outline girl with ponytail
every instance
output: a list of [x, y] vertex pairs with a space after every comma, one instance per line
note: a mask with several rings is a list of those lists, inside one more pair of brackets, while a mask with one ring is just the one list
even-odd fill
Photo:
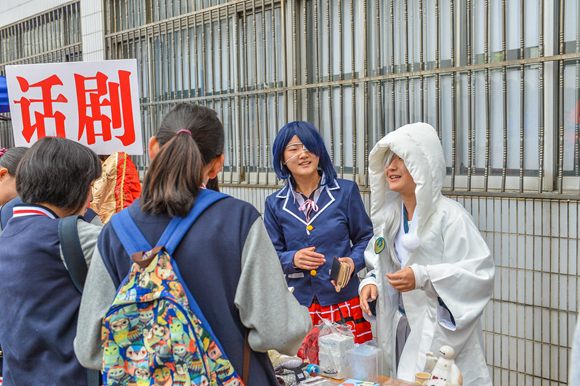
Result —
[[[202, 311], [235, 370], [241, 374], [244, 352], [244, 339], [247, 329], [251, 351], [249, 385], [278, 385], [267, 351], [273, 349], [291, 355], [297, 352], [311, 325], [307, 310], [298, 303], [287, 289], [282, 270], [259, 213], [252, 205], [228, 196], [213, 203], [197, 218], [172, 255], [179, 266], [183, 279]], [[214, 110], [194, 104], [179, 104], [165, 116], [156, 135], [149, 140], [148, 149], [152, 161], [143, 182], [141, 197], [126, 209], [149, 244], [155, 245], [174, 216], [186, 217], [192, 209], [200, 192], [220, 171], [224, 162], [224, 129]], [[112, 225], [108, 223], [103, 229], [88, 275], [79, 316], [79, 327], [74, 349], [80, 362], [88, 368], [100, 369], [102, 365], [101, 334], [101, 323], [115, 296], [116, 290], [129, 271], [131, 262]]]

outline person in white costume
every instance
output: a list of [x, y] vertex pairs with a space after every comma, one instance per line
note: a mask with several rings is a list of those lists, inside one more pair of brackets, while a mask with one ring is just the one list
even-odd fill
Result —
[[371, 218], [375, 233], [365, 252], [365, 261], [369, 272], [359, 286], [360, 302], [367, 319], [373, 320], [367, 301], [376, 299], [377, 335], [380, 347], [384, 350], [386, 375], [413, 381], [416, 373], [426, 371], [427, 352], [438, 352], [443, 345], [450, 345], [455, 351], [455, 361], [463, 376], [464, 385], [492, 386], [483, 351], [483, 336], [480, 318], [492, 294], [495, 271], [495, 265], [489, 249], [469, 214], [459, 203], [443, 196], [441, 192], [446, 173], [446, 168], [442, 147], [436, 132], [429, 124], [417, 123], [401, 127], [380, 140], [370, 153], [369, 168], [371, 195]]

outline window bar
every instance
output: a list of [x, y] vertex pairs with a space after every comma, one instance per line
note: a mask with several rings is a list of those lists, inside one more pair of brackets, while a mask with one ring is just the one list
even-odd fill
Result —
[[[154, 60], [153, 51], [154, 48], [152, 43], [154, 38], [149, 36], [149, 28], [144, 28], [145, 36], [145, 46], [147, 50], [146, 60], [146, 64], [148, 68], [147, 74], [148, 78], [149, 85], [148, 89], [149, 93], [149, 104], [156, 100], [155, 96], [156, 94], [154, 91], [155, 87], [153, 79], [154, 70], [153, 68], [154, 64]], [[147, 107], [149, 120], [149, 126], [146, 125], [146, 130], [149, 138], [152, 136], [155, 129], [154, 124], [155, 122], [154, 109], [151, 104]], [[144, 164], [148, 164], [148, 157], [145, 156]], [[153, 36], [155, 31], [151, 30]]]
[[[241, 65], [242, 55], [240, 54], [239, 39], [239, 29], [238, 25], [239, 15], [237, 12], [237, 7], [234, 6], [233, 20], [234, 52], [232, 59], [236, 61], [236, 65], [234, 67], [235, 74], [234, 79], [236, 111], [236, 122], [238, 138], [237, 139], [237, 147], [236, 166], [238, 177], [238, 183], [241, 183], [243, 179], [242, 162], [243, 155], [242, 140], [242, 125], [240, 91]], [[233, 178], [231, 175], [230, 182], [232, 182]], [[232, 124], [232, 132], [234, 128]], [[232, 174], [233, 176], [233, 170], [231, 170]], [[233, 159], [232, 164], [233, 166]]]
[[[441, 90], [440, 75], [438, 72], [436, 75], [436, 80], [435, 91], [436, 95], [435, 99], [436, 105], [435, 111], [436, 115], [435, 121], [438, 134], [440, 140], [442, 140], [441, 119], [440, 109], [441, 103]], [[439, 0], [435, 0], [435, 22], [436, 44], [436, 69], [440, 69], [441, 61], [440, 51], [441, 47], [440, 37], [440, 19], [439, 4]]]
[[[169, 97], [173, 100], [178, 98], [177, 81], [177, 72], [176, 51], [177, 41], [175, 36], [178, 31], [180, 31], [180, 27], [176, 28], [175, 23], [177, 22], [181, 24], [180, 20], [171, 20], [171, 40], [172, 60], [172, 81], [171, 83], [173, 91], [173, 97], [170, 93]], [[169, 33], [168, 36], [169, 38]]]
[[193, 98], [200, 96], [201, 90], [200, 86], [201, 82], [201, 71], [199, 71], [199, 66], [198, 45], [197, 32], [198, 26], [197, 19], [197, 15], [194, 15], [193, 24], [193, 37], [194, 57], [193, 55], [194, 73], [192, 79], [195, 78], [195, 87], [193, 87]]
[[454, 0], [450, 0], [450, 21], [451, 57], [451, 66], [452, 70], [451, 75], [451, 112], [452, 146], [451, 182], [451, 187], [452, 192], [455, 188], [456, 166], [456, 148], [457, 144], [456, 121], [456, 99], [455, 95], [456, 91], [455, 89], [456, 73], [454, 69], [455, 65], [455, 30], [454, 7]]
[[[562, 194], [563, 190], [563, 164], [564, 142], [564, 60], [559, 60], [559, 80], [558, 117], [559, 130], [558, 137], [558, 193]], [[564, 35], [565, 0], [560, 1], [559, 30], [559, 54], [561, 55], [565, 53], [564, 44], [565, 46]]]
[[[298, 49], [297, 45], [298, 43], [297, 38], [297, 34], [296, 29], [297, 31], [296, 20], [297, 20], [296, 9], [297, 5], [296, 2], [292, 2], [291, 6], [292, 8], [292, 36], [293, 38], [292, 43], [292, 47], [293, 57], [296, 58], [298, 57]], [[293, 89], [293, 100], [294, 116], [294, 120], [299, 119], [297, 112], [298, 107], [297, 102], [297, 89]], [[294, 60], [293, 71], [293, 86], [298, 85], [297, 74], [297, 64]]]
[[[232, 107], [232, 99], [231, 96], [228, 100], [228, 107], [229, 113], [228, 117], [229, 125], [228, 129], [229, 135], [229, 153], [230, 155], [229, 160], [230, 184], [234, 183], [233, 182], [234, 148], [234, 125]], [[230, 44], [230, 7], [226, 5], [226, 41], [228, 64], [228, 76], [234, 78], [232, 70], [232, 62], [235, 57], [231, 55]], [[232, 88], [228, 78], [227, 85], [227, 93], [230, 93]], [[186, 8], [188, 5], [188, 1], [186, 1]], [[235, 5], [234, 7], [234, 14], [235, 12]], [[224, 181], [222, 178], [222, 184]]]
[[[382, 82], [379, 80], [376, 85], [377, 89], [377, 103], [376, 103], [378, 115], [378, 122], [376, 136], [377, 141], [386, 134], [386, 126], [383, 121], [383, 112], [384, 106], [382, 100]], [[381, 0], [376, 0], [375, 6], [376, 16], [376, 26], [377, 30], [376, 37], [376, 41], [377, 43], [375, 48], [377, 53], [377, 70], [376, 75], [378, 76], [382, 75], [381, 66], [381, 28], [380, 8]]]
[[[468, 105], [467, 111], [468, 119], [467, 118], [468, 125], [468, 154], [467, 177], [467, 191], [471, 191], [471, 187], [473, 159], [473, 134], [472, 111], [472, 71], [468, 69], [467, 76], [467, 101]], [[467, 41], [467, 65], [472, 66], [472, 15], [471, 0], [467, 0]]]
[[[307, 24], [306, 5], [306, 1], [304, 0], [302, 2], [303, 7], [302, 11], [303, 25], [303, 31], [301, 45], [301, 51], [300, 55], [303, 56], [302, 52], [308, 52], [307, 47]], [[308, 93], [309, 89], [305, 88], [301, 93], [304, 97], [303, 105], [303, 109], [301, 109], [301, 118], [308, 121]], [[303, 60], [303, 73], [304, 85], [309, 84], [308, 77], [308, 71], [307, 60]], [[306, 116], [302, 116], [304, 111], [306, 112]]]
[[181, 82], [180, 88], [181, 90], [180, 95], [180, 99], [185, 99], [185, 75], [184, 66], [185, 62], [183, 53], [184, 51], [184, 41], [183, 36], [186, 31], [189, 35], [189, 30], [183, 28], [183, 24], [184, 18], [187, 25], [188, 19], [187, 17], [183, 18], [178, 21], [179, 25], [178, 29], [179, 35], [179, 52], [180, 56], [179, 60], [180, 64]]
[[[215, 52], [214, 29], [214, 25], [213, 10], [211, 10], [207, 13], [209, 17], [208, 24], [209, 33], [208, 56], [208, 63], [206, 63], [208, 71], [208, 73], [211, 68], [211, 95], [212, 109], [216, 110], [215, 107], [216, 101], [219, 99], [216, 99], [216, 90], [217, 80], [216, 73]], [[218, 21], [219, 19], [219, 9], [218, 11]], [[208, 102], [211, 100], [207, 100]]]
[[[187, 71], [188, 75], [188, 83], [187, 98], [192, 98], [192, 91], [193, 87], [192, 83], [192, 69], [191, 71], [192, 63], [191, 49], [190, 34], [190, 18], [186, 16], [186, 25], [185, 25], [187, 33], [186, 43], [187, 47], [187, 61], [188, 67]], [[228, 38], [229, 40], [229, 36], [228, 34]], [[185, 91], [185, 86], [184, 89]]]
[[[521, 99], [520, 108], [520, 168], [519, 189], [520, 193], [523, 192], [524, 186], [524, 137], [525, 99], [525, 68], [523, 64], [520, 67], [520, 101]], [[525, 11], [525, 0], [520, 0], [521, 13], [520, 22], [520, 58], [524, 60], [525, 54], [525, 31], [524, 27]]]
[[[502, 85], [503, 119], [503, 161], [501, 187], [501, 192], [505, 192], [506, 184], [507, 162], [508, 142], [507, 117], [508, 113], [507, 104], [507, 68], [504, 64], [502, 68]], [[506, 53], [507, 13], [507, 9], [506, 0], [502, 0], [502, 60], [504, 63], [507, 59]]]
[[[364, 105], [363, 119], [364, 141], [364, 160], [362, 173], [364, 177], [364, 186], [369, 187], [368, 169], [368, 153], [369, 155], [368, 145], [369, 141], [368, 106], [367, 102], [369, 97], [368, 81], [364, 81], [364, 97], [363, 101]], [[363, 0], [363, 39], [364, 55], [363, 53], [364, 61], [363, 75], [366, 79], [368, 76], [368, 56], [367, 49], [368, 45], [367, 40], [367, 32], [368, 28], [367, 19], [367, 0]], [[353, 39], [354, 41], [354, 34]]]
[[142, 26], [147, 23], [142, 21], [142, 17], [141, 12], [142, 4], [141, 0], [139, 0], [137, 4], [135, 6], [137, 9], [137, 18], [136, 27], [138, 26]]
[[125, 0], [125, 24], [124, 29], [128, 29], [130, 28], [129, 21], [129, 4], [128, 6], [129, 0]]
[[[258, 49], [257, 42], [256, 22], [257, 16], [255, 0], [253, 0], [252, 6], [253, 16], [253, 36], [254, 58], [254, 87], [255, 95], [254, 93], [255, 107], [255, 123], [256, 127], [257, 147], [256, 182], [259, 186], [260, 180], [260, 168], [263, 161], [261, 156], [263, 149], [263, 145], [261, 139], [260, 117], [259, 110], [258, 78], [258, 57], [257, 53]], [[262, 6], [262, 13], [264, 9]]]
[[[203, 12], [201, 15], [201, 25], [200, 23], [201, 31], [202, 55], [202, 59], [200, 68], [201, 76], [202, 76], [200, 84], [200, 94], [203, 90], [203, 97], [207, 96], [208, 78], [207, 72], [206, 53], [205, 21], [205, 16], [207, 12]], [[211, 15], [209, 21], [211, 26]]]
[[[574, 152], [574, 158], [575, 176], [579, 176], [579, 141], [580, 135], [578, 117], [578, 108], [576, 104], [574, 111], [574, 125], [575, 129]], [[579, 77], [580, 69], [580, 61], [576, 59], [576, 69], [575, 96], [575, 100], [577, 104], [580, 100], [580, 81]], [[580, 52], [580, 7], [576, 6], [577, 10], [576, 25], [577, 29], [576, 36], [576, 53]]]
[[[331, 35], [330, 12], [330, 5], [329, 0], [326, 1], [327, 30], [328, 64], [328, 72], [327, 81], [329, 82], [333, 80], [332, 75], [332, 48]], [[330, 126], [331, 154], [331, 160], [334, 167], [335, 163], [335, 154], [334, 131], [334, 127], [332, 95], [332, 87], [330, 84], [328, 87], [329, 119]]]
[[[287, 56], [287, 50], [286, 27], [286, 23], [285, 16], [286, 7], [285, 0], [281, 0], [281, 4], [280, 8], [281, 12], [281, 26], [282, 30], [281, 35], [282, 46], [283, 58], [283, 73], [282, 78], [284, 87], [287, 87], [288, 83], [288, 74], [287, 67], [288, 63]], [[283, 90], [284, 107], [284, 122], [288, 122], [288, 92]]]
[[[319, 49], [318, 16], [318, 0], [315, 0], [313, 5], [314, 7], [314, 40], [315, 62], [315, 69], [316, 83], [321, 84], [319, 62]], [[317, 123], [317, 127], [320, 132], [321, 129], [321, 108], [320, 104], [321, 92], [321, 88], [317, 86], [316, 91], [316, 103]], [[273, 6], [272, 11], [273, 13]]]
[[[390, 18], [391, 40], [391, 74], [395, 74], [395, 64], [394, 59], [395, 43], [394, 12], [394, 0], [390, 0]], [[392, 123], [391, 127], [388, 131], [390, 132], [396, 130], [396, 102], [395, 97], [396, 90], [395, 77], [391, 81], [392, 88], [391, 99], [391, 117]]]
[[354, 23], [354, 0], [350, 0], [350, 15], [351, 19], [350, 23], [351, 35], [351, 79], [353, 79], [352, 88], [352, 122], [353, 126], [352, 131], [353, 141], [352, 139], [353, 162], [353, 181], [356, 181], [356, 176], [357, 164], [356, 160], [357, 152], [357, 142], [358, 138], [357, 127], [356, 100], [356, 84], [354, 83], [355, 75], [355, 46]]
[[[161, 19], [160, 4], [161, 0], [154, 0], [156, 2], [157, 6], [156, 18], [155, 16], [153, 19], [153, 21], [159, 21], [163, 19]], [[152, 0], [151, 5], [153, 4], [153, 1]]]
[[[277, 73], [277, 54], [276, 35], [275, 31], [276, 29], [274, 0], [271, 0], [271, 21], [273, 48], [273, 56], [272, 54], [273, 62], [273, 74], [274, 88], [278, 88]], [[275, 126], [276, 133], [278, 130], [279, 123], [278, 112], [278, 92], [274, 92], [274, 100], [275, 122]], [[278, 179], [275, 177], [276, 185], [278, 185]]]
[[[410, 40], [409, 36], [410, 26], [408, 15], [408, 4], [407, 0], [405, 0], [404, 3], [405, 35], [406, 40], [405, 51], [405, 71], [410, 73], [409, 54]], [[411, 123], [410, 116], [410, 97], [409, 93], [410, 85], [410, 79], [408, 75], [405, 80], [406, 94], [406, 124]]]
[[[539, 149], [539, 164], [538, 193], [542, 193], [543, 188], [544, 168], [544, 129], [545, 131], [544, 122], [544, 64], [543, 62], [539, 64], [539, 105]], [[543, 7], [543, 0], [539, 0], [539, 56], [541, 59], [544, 55], [544, 30]]]
[[[245, 147], [246, 151], [246, 167], [247, 173], [244, 178], [246, 184], [251, 184], [251, 170], [250, 147], [251, 138], [250, 127], [250, 121], [249, 114], [250, 116], [249, 103], [249, 95], [246, 95], [244, 99], [245, 103], [245, 109], [246, 135]], [[244, 1], [243, 18], [243, 28], [244, 50], [244, 65], [245, 71], [244, 86], [244, 90], [247, 91], [249, 90], [248, 84], [249, 80], [249, 65], [247, 27], [248, 29], [247, 22], [248, 20], [246, 3]]]
[[[484, 191], [488, 192], [488, 184], [490, 164], [490, 121], [489, 117], [490, 109], [490, 96], [489, 73], [489, 69], [485, 68], [485, 98], [486, 120], [485, 118], [486, 136], [485, 161], [484, 182]], [[485, 64], [489, 63], [489, 36], [490, 14], [489, 0], [485, 0], [485, 13], [486, 17], [485, 26], [485, 38], [484, 42], [485, 60]]]
[[[270, 168], [269, 157], [269, 147], [270, 143], [269, 130], [268, 107], [268, 94], [265, 90], [263, 96], [264, 102], [264, 120], [265, 142], [264, 148], [265, 148], [264, 154], [265, 176], [265, 184], [269, 186], [269, 172]], [[267, 65], [266, 54], [267, 56], [266, 43], [266, 11], [265, 2], [262, 0], [262, 47], [263, 73], [263, 84], [262, 88], [266, 90], [268, 88]], [[270, 12], [274, 12], [273, 7]]]
[[[169, 51], [170, 47], [169, 34], [169, 24], [167, 21], [163, 23], [164, 29], [164, 36], [163, 34], [165, 45], [165, 59], [164, 63], [166, 67], [166, 71], [162, 72], [163, 76], [167, 75], [167, 80], [164, 86], [163, 93], [164, 91], [164, 101], [171, 101], [171, 84], [170, 65], [169, 58], [170, 60]], [[169, 104], [164, 105], [167, 107]]]
[[[339, 93], [340, 119], [340, 174], [341, 178], [344, 178], [344, 116], [343, 91], [343, 85], [341, 82], [339, 88], [340, 94]], [[338, 0], [339, 41], [340, 62], [339, 63], [339, 80], [341, 81], [344, 79], [343, 64], [344, 58], [343, 35], [343, 31], [342, 20], [343, 16], [342, 11], [342, 0]]]

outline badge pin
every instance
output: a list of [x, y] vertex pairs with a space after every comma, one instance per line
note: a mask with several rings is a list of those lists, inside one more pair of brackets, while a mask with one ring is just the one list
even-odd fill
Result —
[[385, 239], [382, 237], [380, 237], [376, 240], [374, 248], [376, 254], [378, 254], [382, 252], [384, 250], [385, 246]]

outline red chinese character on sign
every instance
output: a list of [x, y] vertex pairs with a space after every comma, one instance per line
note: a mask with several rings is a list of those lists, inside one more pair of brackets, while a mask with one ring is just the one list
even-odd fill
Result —
[[[75, 73], [75, 82], [77, 94], [79, 117], [79, 141], [83, 135], [86, 128], [87, 141], [89, 145], [95, 144], [95, 136], [102, 136], [104, 141], [109, 141], [113, 138], [111, 128], [116, 129], [124, 127], [124, 134], [116, 137], [126, 146], [135, 142], [135, 130], [133, 116], [130, 83], [130, 72], [120, 70], [119, 75], [119, 83], [107, 82], [108, 78], [105, 74], [98, 72], [95, 77], [84, 77]], [[106, 106], [111, 108], [111, 117], [104, 114], [101, 109]], [[87, 88], [86, 81], [96, 81], [96, 88]], [[102, 133], [95, 133], [95, 122], [100, 122]], [[90, 102], [87, 103], [87, 96]], [[90, 115], [87, 113], [90, 108]]]
[[[64, 122], [66, 118], [62, 112], [53, 112], [53, 102], [66, 103], [67, 99], [60, 93], [56, 99], [52, 99], [52, 94], [51, 90], [53, 86], [62, 86], [63, 84], [58, 76], [54, 75], [50, 77], [34, 84], [30, 85], [27, 80], [21, 77], [16, 77], [23, 92], [28, 92], [30, 88], [36, 87], [40, 87], [41, 91], [41, 99], [30, 99], [23, 97], [19, 100], [15, 100], [14, 103], [22, 105], [22, 109], [23, 129], [22, 133], [27, 142], [30, 142], [35, 131], [37, 131], [38, 140], [46, 136], [45, 121], [48, 118], [52, 118], [55, 120], [56, 136], [66, 138]], [[31, 104], [41, 102], [43, 105], [43, 113], [36, 111], [34, 113], [36, 122], [33, 125], [31, 121], [30, 108]]]

